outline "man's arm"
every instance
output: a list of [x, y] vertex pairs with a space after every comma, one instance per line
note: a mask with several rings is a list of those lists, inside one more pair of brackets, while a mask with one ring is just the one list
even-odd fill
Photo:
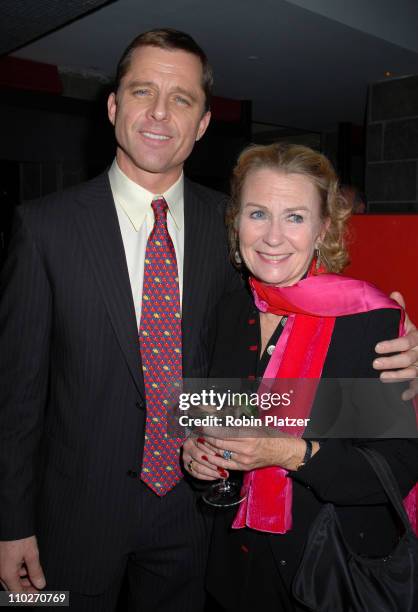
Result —
[[42, 255], [26, 225], [21, 210], [17, 210], [8, 255], [0, 276], [0, 579], [8, 586], [18, 587], [16, 572], [19, 571], [20, 589], [25, 588], [24, 574], [29, 574], [35, 585], [42, 582], [35, 536], [34, 511], [37, 456], [43, 424], [43, 415], [48, 383], [51, 304], [51, 290]]
[[[380, 378], [384, 380], [391, 380], [395, 381], [399, 380], [412, 379], [409, 390], [405, 391], [403, 395], [404, 400], [412, 399], [418, 392], [418, 330], [406, 314], [405, 325], [407, 334], [405, 336], [391, 340], [380, 342], [376, 345], [376, 352], [380, 355], [391, 354], [391, 356], [385, 357], [384, 356], [376, 358], [373, 363], [373, 367], [377, 370], [382, 371]], [[405, 309], [405, 303], [402, 295], [397, 292], [393, 292], [390, 297], [395, 300]]]

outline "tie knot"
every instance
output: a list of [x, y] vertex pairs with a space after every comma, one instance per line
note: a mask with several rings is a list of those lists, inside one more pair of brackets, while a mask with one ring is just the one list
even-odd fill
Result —
[[159, 197], [159, 198], [154, 199], [151, 204], [155, 217], [156, 220], [166, 219], [167, 210], [168, 206], [166, 201], [163, 197]]

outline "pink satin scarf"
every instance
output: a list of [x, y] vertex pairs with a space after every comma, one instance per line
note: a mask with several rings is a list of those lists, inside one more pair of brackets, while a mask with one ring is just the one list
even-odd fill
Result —
[[[257, 308], [262, 312], [288, 316], [288, 321], [275, 348], [263, 377], [259, 392], [266, 392], [273, 379], [304, 379], [298, 391], [294, 396], [300, 400], [293, 405], [293, 413], [299, 418], [305, 418], [309, 415], [330, 343], [336, 317], [361, 313], [384, 308], [401, 309], [399, 335], [404, 335], [404, 314], [399, 305], [370, 283], [334, 274], [322, 273], [315, 275], [313, 264], [308, 277], [289, 287], [273, 287], [262, 283], [254, 278], [250, 278], [250, 285]], [[292, 479], [287, 478], [287, 470], [276, 466], [253, 470], [245, 474], [243, 484], [247, 491], [247, 497], [240, 505], [232, 527], [237, 528], [249, 527], [256, 530], [273, 533], [285, 533], [292, 528]], [[415, 531], [418, 532], [417, 513], [418, 485], [411, 490], [405, 501], [405, 507]], [[304, 428], [283, 428], [283, 432], [300, 437], [303, 435]], [[312, 385], [306, 384], [306, 379], [312, 379]]]

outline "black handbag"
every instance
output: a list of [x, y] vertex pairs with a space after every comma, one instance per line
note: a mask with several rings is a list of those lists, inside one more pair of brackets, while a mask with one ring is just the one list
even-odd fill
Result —
[[358, 449], [370, 463], [401, 520], [405, 530], [396, 546], [389, 556], [382, 558], [370, 558], [361, 556], [352, 551], [344, 538], [339, 520], [333, 504], [325, 504], [311, 526], [303, 556], [293, 583], [293, 596], [311, 611], [320, 612], [418, 612], [418, 540], [413, 531], [404, 507], [399, 489], [389, 464], [381, 454], [371, 449]]

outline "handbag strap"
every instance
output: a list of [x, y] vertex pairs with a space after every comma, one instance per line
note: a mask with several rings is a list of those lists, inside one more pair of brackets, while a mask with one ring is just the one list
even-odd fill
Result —
[[406, 531], [412, 532], [412, 528], [408, 516], [404, 507], [402, 498], [397, 481], [396, 481], [391, 468], [387, 461], [380, 453], [373, 449], [356, 447], [356, 448], [367, 460], [375, 472], [388, 498], [394, 507], [404, 526]]

